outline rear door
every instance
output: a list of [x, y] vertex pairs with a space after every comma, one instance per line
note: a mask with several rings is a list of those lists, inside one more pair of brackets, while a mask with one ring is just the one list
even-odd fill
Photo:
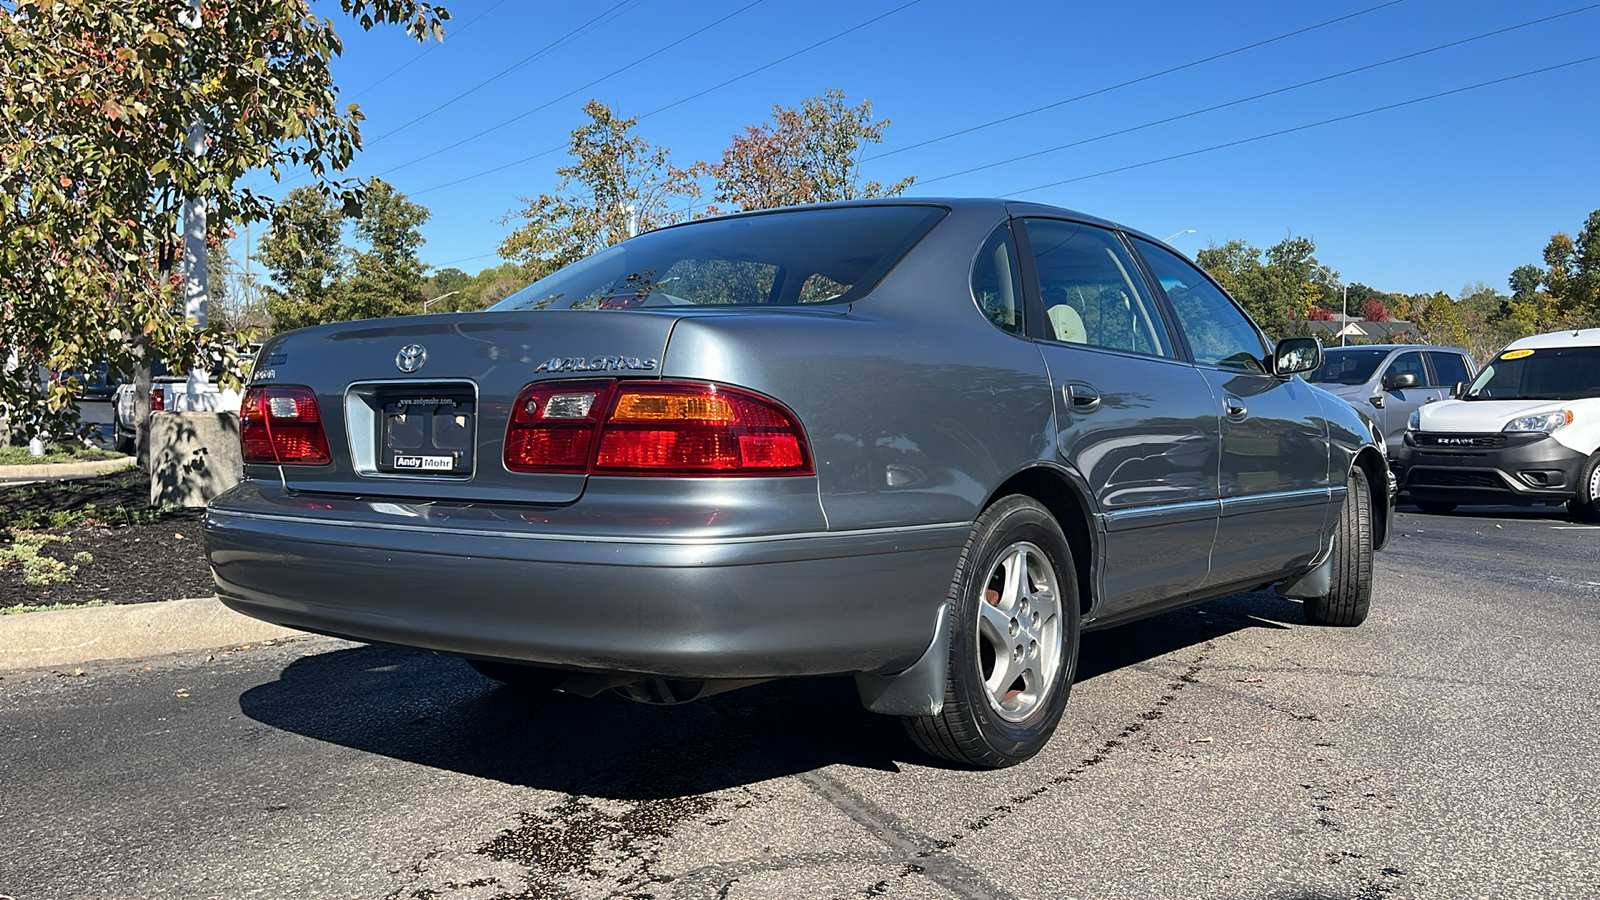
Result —
[[1328, 438], [1320, 404], [1309, 385], [1297, 377], [1281, 378], [1270, 373], [1270, 347], [1246, 314], [1193, 264], [1151, 241], [1134, 240], [1163, 291], [1197, 367], [1222, 405], [1219, 525], [1206, 586], [1223, 586], [1270, 578], [1314, 559], [1325, 531], [1330, 499]]
[[1116, 233], [1096, 226], [1064, 220], [1034, 217], [1018, 220], [1029, 299], [1031, 329], [1050, 373], [1056, 410], [1056, 451], [1088, 481], [1100, 510], [1104, 533], [1098, 618], [1106, 619], [1192, 591], [1206, 580], [1218, 513], [1218, 405], [1203, 375], [1183, 357], [1130, 252]]

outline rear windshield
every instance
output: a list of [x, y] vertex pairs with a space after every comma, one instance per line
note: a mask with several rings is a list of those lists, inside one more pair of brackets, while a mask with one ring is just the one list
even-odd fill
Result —
[[1368, 381], [1379, 364], [1388, 356], [1389, 350], [1357, 349], [1348, 350], [1332, 349], [1324, 351], [1324, 363], [1306, 377], [1309, 382], [1349, 385], [1359, 385]]
[[695, 306], [785, 306], [851, 302], [869, 292], [894, 264], [947, 213], [944, 209], [924, 206], [874, 206], [790, 211], [700, 222], [648, 233], [609, 248], [538, 281], [493, 306], [491, 310], [592, 309], [622, 310]]
[[1507, 400], [1520, 399], [1565, 400], [1600, 397], [1600, 347], [1567, 347], [1512, 350], [1503, 353], [1482, 370], [1464, 395], [1467, 400]]

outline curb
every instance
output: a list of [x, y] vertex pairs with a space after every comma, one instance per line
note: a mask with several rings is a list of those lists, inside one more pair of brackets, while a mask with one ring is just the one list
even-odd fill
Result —
[[95, 661], [142, 658], [308, 635], [299, 631], [250, 618], [228, 609], [213, 597], [158, 602], [25, 613], [0, 617], [0, 671], [71, 665]]
[[0, 466], [0, 484], [15, 481], [28, 481], [87, 477], [120, 470], [134, 466], [137, 461], [133, 456], [71, 463]]

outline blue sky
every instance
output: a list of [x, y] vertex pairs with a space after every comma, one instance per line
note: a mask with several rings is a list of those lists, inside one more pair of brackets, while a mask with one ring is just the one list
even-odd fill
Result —
[[[1552, 232], [1576, 232], [1600, 202], [1600, 59], [1204, 153], [1198, 151], [1600, 55], [1600, 10], [1581, 0], [1526, 0], [1518, 3], [1423, 0], [1284, 3], [1279, 0], [976, 3], [941, 0], [600, 0], [581, 4], [498, 0], [445, 0], [452, 15], [444, 42], [419, 46], [397, 28], [366, 32], [324, 3], [346, 44], [334, 70], [342, 101], [360, 103], [366, 145], [347, 174], [383, 177], [430, 210], [423, 260], [472, 272], [499, 263], [494, 249], [514, 225], [500, 222], [527, 197], [555, 189], [566, 142], [591, 97], [630, 117], [678, 104], [641, 120], [638, 134], [670, 149], [676, 164], [717, 159], [736, 132], [769, 119], [770, 110], [837, 87], [892, 122], [863, 172], [885, 182], [917, 174], [910, 196], [1011, 196], [1080, 209], [1164, 237], [1186, 253], [1239, 237], [1264, 249], [1291, 233], [1315, 238], [1319, 258], [1348, 280], [1394, 292], [1450, 291], [1480, 280], [1504, 291], [1510, 269], [1539, 259]], [[1248, 102], [954, 177], [947, 175], [1193, 112], [1574, 10], [1572, 15]], [[610, 10], [591, 30], [462, 97], [467, 91]], [[1096, 95], [944, 140], [923, 142], [1092, 92]], [[516, 117], [501, 129], [417, 163], [413, 160]], [[1148, 77], [1259, 42], [1268, 43], [1152, 78]]]

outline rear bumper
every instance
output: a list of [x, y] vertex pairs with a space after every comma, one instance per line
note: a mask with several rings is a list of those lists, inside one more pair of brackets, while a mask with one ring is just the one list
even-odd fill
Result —
[[518, 660], [572, 669], [692, 678], [760, 678], [826, 674], [900, 671], [926, 650], [969, 526], [961, 523], [900, 529], [702, 539], [644, 534], [533, 533], [525, 529], [370, 521], [335, 510], [298, 509], [290, 515], [255, 500], [247, 486], [218, 499], [206, 517], [205, 533], [219, 599], [236, 611], [277, 624], [365, 641], [403, 645], [456, 655]]
[[1395, 468], [1402, 488], [1417, 500], [1462, 503], [1527, 503], [1539, 501], [1559, 502], [1574, 498], [1586, 456], [1545, 435], [1503, 435], [1500, 446], [1420, 446], [1409, 433], [1399, 450]]

